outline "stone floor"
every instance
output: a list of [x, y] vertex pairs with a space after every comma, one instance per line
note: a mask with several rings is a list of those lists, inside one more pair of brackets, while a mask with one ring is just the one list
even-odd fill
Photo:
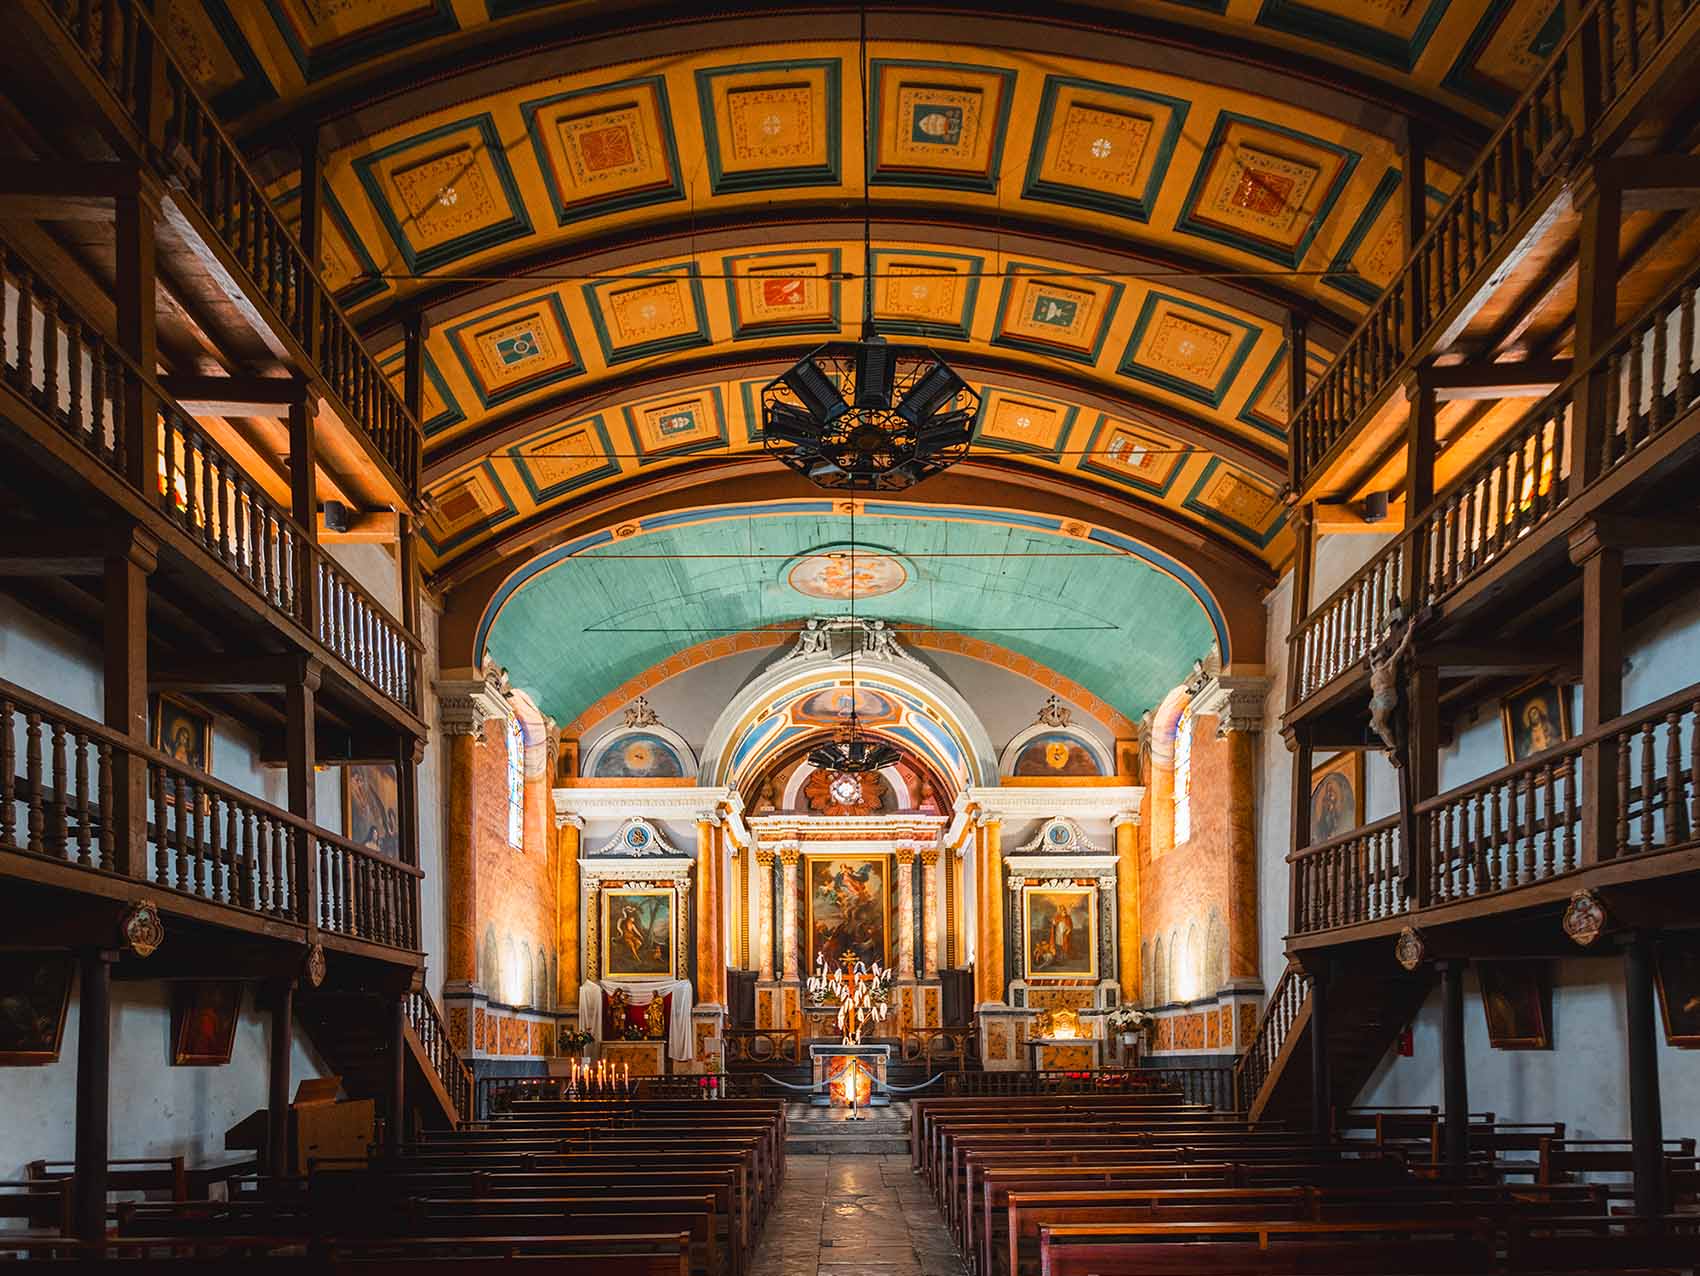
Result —
[[787, 1174], [777, 1206], [768, 1219], [751, 1265], [752, 1276], [962, 1276], [963, 1268], [940, 1217], [921, 1180], [912, 1172], [908, 1156], [794, 1155], [787, 1157]]

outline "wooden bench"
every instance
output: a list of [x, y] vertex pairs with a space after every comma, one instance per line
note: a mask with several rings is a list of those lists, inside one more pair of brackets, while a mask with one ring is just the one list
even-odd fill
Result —
[[24, 1220], [26, 1227], [36, 1232], [70, 1236], [72, 1229], [73, 1178], [67, 1177], [49, 1180], [35, 1179], [16, 1181], [0, 1181], [0, 1218]]

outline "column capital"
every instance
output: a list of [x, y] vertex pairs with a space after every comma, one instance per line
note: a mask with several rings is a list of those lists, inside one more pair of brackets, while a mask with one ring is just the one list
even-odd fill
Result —
[[899, 846], [894, 853], [896, 862], [901, 866], [908, 866], [913, 864], [916, 854], [915, 848], [911, 847]]
[[775, 851], [766, 849], [760, 849], [755, 852], [755, 859], [757, 864], [765, 868], [770, 868], [775, 861]]
[[932, 849], [922, 850], [919, 854], [922, 865], [927, 868], [932, 868], [938, 864], [940, 853], [936, 848]]
[[1003, 814], [999, 812], [981, 810], [973, 817], [975, 826], [981, 828], [996, 826], [1001, 826], [1003, 819]]
[[787, 846], [779, 849], [778, 854], [783, 866], [795, 866], [799, 861], [801, 852], [797, 846]]
[[1217, 738], [1224, 738], [1232, 731], [1260, 732], [1264, 725], [1264, 704], [1272, 680], [1266, 677], [1233, 676], [1216, 673], [1207, 678], [1195, 694], [1191, 707], [1194, 714], [1214, 716], [1218, 719]]
[[439, 715], [444, 735], [481, 737], [486, 722], [508, 717], [507, 695], [509, 687], [507, 672], [492, 664], [480, 670], [455, 671], [469, 676], [439, 679], [434, 686], [439, 699]]
[[1118, 830], [1125, 825], [1141, 826], [1141, 817], [1138, 810], [1128, 810], [1117, 813], [1112, 820], [1112, 831]]
[[584, 816], [576, 812], [557, 810], [554, 815], [554, 824], [557, 829], [569, 826], [582, 831], [586, 824]]
[[700, 826], [706, 825], [717, 828], [723, 824], [724, 818], [718, 809], [709, 809], [696, 812], [694, 816], [695, 822]]

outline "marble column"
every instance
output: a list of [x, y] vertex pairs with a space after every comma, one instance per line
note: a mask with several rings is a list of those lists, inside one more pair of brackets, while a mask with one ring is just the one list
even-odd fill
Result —
[[1001, 819], [983, 817], [977, 832], [978, 862], [976, 904], [976, 1001], [980, 1004], [1002, 1004], [1005, 998], [1004, 961], [1003, 877], [1001, 847]]
[[913, 874], [915, 851], [909, 847], [899, 847], [895, 854], [897, 869], [896, 903], [897, 976], [901, 980], [913, 980], [915, 976], [913, 911]]
[[718, 830], [716, 817], [710, 812], [697, 817], [698, 853], [695, 888], [696, 908], [697, 1000], [699, 1004], [724, 1005], [724, 952], [721, 907], [721, 867], [718, 856]]
[[938, 873], [939, 853], [936, 849], [921, 852], [923, 895], [923, 914], [922, 925], [923, 949], [922, 978], [937, 978], [939, 971], [939, 930], [940, 926], [938, 890]]
[[556, 943], [558, 964], [556, 1006], [564, 1011], [576, 1007], [580, 986], [581, 931], [580, 906], [580, 859], [583, 817], [573, 813], [557, 814]]
[[784, 847], [779, 852], [782, 865], [782, 978], [789, 982], [797, 982], [799, 978], [798, 970], [799, 924], [797, 904], [798, 865], [800, 854], [798, 847]]
[[446, 904], [445, 981], [451, 984], [475, 984], [478, 979], [478, 953], [475, 854], [476, 798], [474, 767], [478, 737], [469, 732], [450, 732], [445, 724], [448, 746], [447, 814], [443, 860], [443, 887]]
[[759, 980], [770, 983], [774, 978], [774, 958], [772, 938], [773, 898], [773, 882], [772, 867], [775, 861], [774, 851], [761, 850], [754, 853], [758, 868], [757, 881], [757, 921], [756, 946]]
[[1256, 980], [1259, 975], [1259, 941], [1255, 785], [1255, 754], [1253, 733], [1243, 730], [1227, 731], [1230, 796], [1228, 807], [1229, 822], [1228, 945], [1227, 979], [1231, 980]]
[[1122, 1003], [1140, 1006], [1142, 993], [1139, 948], [1142, 932], [1138, 846], [1139, 814], [1135, 811], [1124, 811], [1114, 816], [1113, 825], [1117, 863], [1117, 906], [1119, 983]]

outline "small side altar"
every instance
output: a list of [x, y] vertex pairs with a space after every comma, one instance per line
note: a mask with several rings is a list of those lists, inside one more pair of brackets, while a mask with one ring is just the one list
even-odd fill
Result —
[[890, 1105], [890, 1098], [882, 1089], [888, 1079], [891, 1046], [885, 1043], [849, 1044], [811, 1043], [809, 1049], [816, 1092], [810, 1103], [814, 1106], [861, 1108]]

